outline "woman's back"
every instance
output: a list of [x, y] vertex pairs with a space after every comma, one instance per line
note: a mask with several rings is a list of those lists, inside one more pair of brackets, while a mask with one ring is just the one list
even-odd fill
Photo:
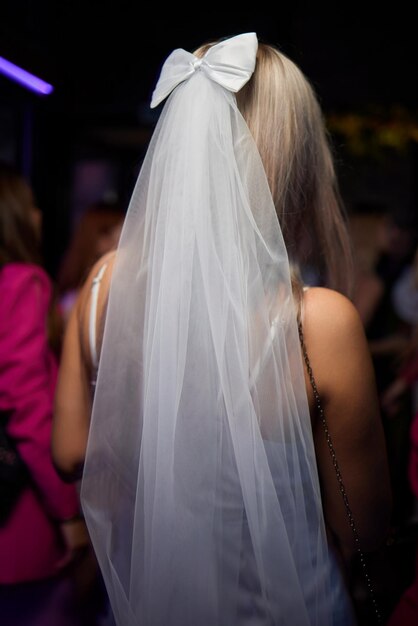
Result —
[[[370, 357], [360, 317], [351, 302], [339, 293], [329, 289], [312, 287], [304, 290], [301, 305], [303, 337], [343, 477], [363, 548], [367, 551], [379, 546], [388, 529], [390, 496], [384, 442]], [[59, 466], [68, 475], [75, 475], [83, 465], [89, 424], [96, 372], [91, 353], [92, 325], [91, 308], [94, 280], [101, 276], [94, 322], [98, 356], [100, 352], [115, 252], [102, 258], [93, 268], [84, 286], [71, 320], [63, 354], [57, 394], [55, 452]], [[356, 549], [331, 457], [308, 370], [304, 364], [306, 392], [311, 414], [313, 440], [316, 454], [331, 556], [325, 562], [323, 576], [333, 581], [332, 590], [336, 624], [354, 624], [346, 585], [350, 574], [350, 563]], [[254, 574], [255, 562], [247, 527], [244, 527], [241, 570], [241, 590], [240, 611], [243, 624], [264, 624], [263, 605]], [[301, 574], [310, 570], [304, 561], [310, 554], [305, 552], [299, 565]], [[83, 376], [76, 378], [67, 374], [72, 367], [81, 368]], [[276, 491], [280, 494], [280, 483], [283, 478], [279, 471], [274, 476]], [[273, 444], [266, 441], [267, 456]], [[63, 429], [67, 421], [71, 428]], [[311, 542], [318, 541], [313, 534]]]
[[[378, 545], [381, 533], [377, 532], [377, 523], [385, 533], [388, 526], [387, 507], [387, 474], [384, 437], [380, 420], [379, 407], [370, 355], [360, 316], [350, 300], [338, 292], [325, 288], [311, 287], [304, 290], [301, 305], [301, 318], [304, 339], [318, 390], [330, 430], [334, 437], [334, 443], [343, 474], [346, 478], [348, 494], [364, 493], [367, 497], [357, 502], [354, 494], [352, 504], [364, 536], [365, 549], [373, 549], [374, 540]], [[81, 359], [86, 381], [94, 381], [96, 372], [91, 353], [91, 305], [93, 282], [102, 272], [94, 323], [99, 355], [113, 267], [116, 256], [113, 251], [98, 261], [90, 272], [82, 291], [67, 339], [69, 346], [64, 355], [65, 359], [78, 354], [78, 343], [81, 348]], [[322, 486], [326, 487], [326, 502], [329, 507], [328, 521], [335, 524], [334, 534], [340, 535], [344, 553], [354, 549], [352, 536], [346, 517], [323, 427], [316, 410], [316, 400], [307, 368], [304, 363], [305, 382]], [[77, 390], [69, 390], [58, 395], [58, 402], [60, 397], [73, 398], [77, 403]], [[67, 383], [66, 368], [68, 363], [64, 360], [61, 368], [60, 385]], [[84, 458], [84, 448], [78, 452], [80, 466]], [[368, 511], [377, 509], [370, 524]], [[376, 506], [381, 499], [382, 512]], [[375, 450], [376, 456], [366, 453]], [[78, 406], [74, 417], [80, 414]]]
[[[334, 172], [317, 101], [300, 71], [278, 51], [259, 42], [253, 32], [201, 47], [194, 55], [178, 49], [167, 59], [152, 98], [152, 108], [167, 98], [135, 187], [112, 270], [109, 297], [104, 286], [105, 322], [92, 408], [86, 313], [93, 274], [67, 336], [59, 387], [54, 448], [57, 462], [68, 475], [83, 466], [82, 497], [83, 507], [116, 616], [123, 626], [141, 623], [213, 626], [253, 617], [259, 622], [323, 626], [350, 621], [351, 613], [344, 602], [338, 607], [345, 619], [337, 619], [332, 593], [339, 590], [329, 552], [348, 561], [355, 547], [322, 426], [313, 404], [300, 341], [289, 257], [301, 268], [310, 245], [315, 244], [318, 275], [331, 286], [342, 275], [347, 241], [334, 187]], [[382, 536], [388, 513], [388, 485], [372, 374], [360, 321], [348, 299], [329, 289], [311, 289], [302, 297], [302, 330], [338, 457], [365, 548]], [[63, 406], [62, 391], [72, 393], [71, 406]], [[257, 616], [250, 606], [260, 604]], [[371, 478], [359, 479], [366, 470]]]

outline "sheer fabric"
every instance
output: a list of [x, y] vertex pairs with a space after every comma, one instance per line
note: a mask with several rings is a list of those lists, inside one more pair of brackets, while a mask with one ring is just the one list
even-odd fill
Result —
[[200, 63], [171, 93], [159, 118], [131, 200], [113, 270], [81, 494], [85, 516], [119, 626], [283, 624], [327, 626], [332, 623], [329, 559], [287, 254], [266, 177], [255, 143], [238, 109], [234, 94], [214, 80]]

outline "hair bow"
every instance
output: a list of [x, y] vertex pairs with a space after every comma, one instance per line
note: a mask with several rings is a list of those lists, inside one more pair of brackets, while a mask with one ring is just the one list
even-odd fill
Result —
[[222, 41], [209, 48], [205, 55], [201, 59], [182, 49], [176, 49], [169, 55], [164, 64], [158, 81], [153, 93], [150, 108], [155, 108], [182, 82], [189, 79], [197, 70], [204, 72], [206, 76], [228, 90], [235, 93], [239, 91], [250, 78], [255, 68], [258, 41], [255, 33], [245, 33]]

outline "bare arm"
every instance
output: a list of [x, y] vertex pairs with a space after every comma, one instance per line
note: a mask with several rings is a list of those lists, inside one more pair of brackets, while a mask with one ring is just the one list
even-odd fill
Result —
[[[333, 291], [321, 288], [308, 289], [304, 298], [304, 314], [303, 319], [305, 338], [308, 353], [346, 490], [359, 535], [362, 549], [366, 551], [374, 549], [382, 543], [389, 528], [391, 511], [391, 491], [385, 439], [380, 414], [373, 367], [361, 320], [355, 308], [347, 298]], [[326, 440], [322, 423], [316, 415], [313, 420], [314, 439], [317, 455], [326, 522], [344, 557], [348, 560], [355, 550], [355, 545]], [[315, 404], [311, 388], [307, 379], [308, 391], [312, 410]]]
[[[93, 371], [88, 342], [88, 331], [91, 291], [92, 282], [102, 264], [107, 260], [111, 266], [113, 254], [105, 256], [94, 266], [83, 286], [73, 308], [66, 328], [55, 397], [54, 418], [52, 436], [52, 452], [55, 465], [62, 477], [69, 481], [80, 479], [84, 462], [87, 443], [92, 405], [92, 390], [91, 383]], [[101, 320], [107, 299], [111, 270], [109, 266], [106, 278], [100, 285], [97, 320]]]
[[91, 406], [90, 373], [84, 358], [80, 342], [80, 314], [82, 294], [73, 308], [68, 322], [65, 334], [55, 397], [54, 416], [52, 435], [52, 452], [55, 465], [62, 476], [68, 480], [80, 479], [87, 441]]

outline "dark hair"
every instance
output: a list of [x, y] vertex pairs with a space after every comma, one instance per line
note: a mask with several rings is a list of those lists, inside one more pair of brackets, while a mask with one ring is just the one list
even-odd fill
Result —
[[37, 234], [35, 225], [30, 213], [34, 206], [33, 193], [31, 187], [22, 175], [10, 165], [6, 163], [0, 163], [0, 267], [11, 262], [40, 263], [40, 253], [39, 238]]
[[96, 248], [98, 239], [105, 234], [110, 232], [113, 228], [123, 223], [125, 213], [118, 201], [98, 201], [87, 208], [81, 217], [73, 233], [67, 250], [63, 258], [58, 274], [58, 289], [60, 293], [73, 289], [78, 289], [87, 277], [88, 272], [99, 257]]

